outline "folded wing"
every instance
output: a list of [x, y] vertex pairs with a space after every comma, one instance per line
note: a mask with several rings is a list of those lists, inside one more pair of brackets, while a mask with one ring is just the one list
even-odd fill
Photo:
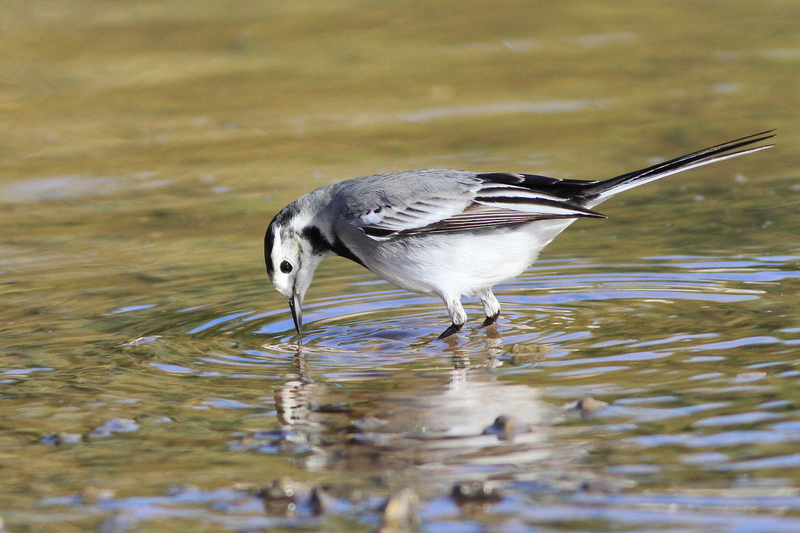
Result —
[[456, 194], [432, 194], [401, 207], [393, 206], [381, 206], [359, 217], [355, 222], [365, 234], [376, 240], [383, 240], [395, 236], [473, 230], [524, 223], [539, 220], [559, 218], [592, 217], [604, 217], [571, 200], [507, 183], [516, 179], [516, 174], [475, 174], [475, 187], [466, 193], [462, 191]]

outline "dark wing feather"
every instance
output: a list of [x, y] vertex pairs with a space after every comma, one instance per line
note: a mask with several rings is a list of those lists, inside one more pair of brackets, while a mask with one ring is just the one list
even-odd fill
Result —
[[[412, 235], [483, 229], [549, 219], [603, 216], [572, 201], [542, 192], [492, 180], [484, 180], [479, 173], [476, 187], [470, 196], [461, 195], [457, 198], [441, 199], [422, 199], [401, 209], [385, 207], [381, 218], [375, 210], [361, 219], [360, 227], [365, 234], [377, 240], [387, 239], [397, 235]], [[466, 206], [454, 212], [458, 201]]]
[[541, 175], [514, 173], [481, 173], [478, 177], [489, 182], [511, 185], [515, 185], [521, 187], [546, 193], [562, 199], [569, 199], [574, 200], [580, 197], [585, 190], [601, 182], [598, 181], [591, 181], [555, 178]]

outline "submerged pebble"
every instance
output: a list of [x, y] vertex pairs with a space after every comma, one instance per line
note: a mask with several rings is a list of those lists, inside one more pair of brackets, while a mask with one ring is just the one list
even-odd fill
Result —
[[451, 492], [451, 496], [455, 501], [459, 505], [466, 503], [494, 503], [502, 500], [502, 495], [498, 488], [486, 483], [477, 481], [475, 482], [463, 483], [455, 484]]
[[533, 362], [540, 362], [546, 359], [545, 355], [553, 349], [549, 345], [534, 343], [514, 343], [504, 352], [503, 356], [509, 358], [512, 365], [520, 365]]
[[259, 490], [257, 495], [263, 503], [266, 514], [276, 516], [290, 517], [294, 515], [297, 510], [297, 503], [308, 490], [303, 484], [296, 482], [287, 477], [281, 477]]
[[299, 495], [307, 492], [305, 486], [286, 477], [281, 477], [264, 487], [258, 492], [258, 496], [267, 500], [290, 500], [294, 501]]
[[114, 433], [125, 433], [138, 431], [140, 427], [135, 420], [127, 418], [114, 418], [95, 428], [93, 432], [89, 434], [89, 438], [106, 438], [110, 436]]
[[322, 489], [318, 487], [314, 487], [311, 492], [309, 503], [311, 511], [314, 515], [321, 515], [331, 508], [332, 498]]
[[363, 432], [374, 431], [384, 427], [389, 423], [387, 421], [377, 417], [368, 415], [353, 423], [348, 428], [353, 432]]
[[632, 488], [637, 484], [636, 481], [630, 479], [614, 478], [607, 476], [598, 476], [584, 480], [578, 488], [581, 492], [594, 493], [616, 493], [622, 490]]
[[499, 440], [512, 440], [515, 435], [526, 432], [529, 429], [527, 425], [521, 422], [513, 416], [507, 415], [500, 415], [495, 419], [494, 423], [483, 431], [483, 434], [490, 434], [497, 435]]
[[584, 397], [576, 402], [567, 405], [567, 410], [579, 413], [584, 420], [591, 418], [595, 413], [608, 407], [608, 403], [597, 400], [591, 397]]
[[237, 433], [233, 435], [236, 440], [228, 444], [228, 449], [234, 451], [254, 451], [260, 453], [277, 453], [281, 452], [290, 453], [305, 453], [309, 448], [307, 440], [307, 435], [301, 431], [290, 428], [278, 427], [273, 430], [265, 431], [258, 431], [251, 434], [245, 434]]
[[116, 491], [112, 489], [104, 489], [91, 486], [87, 486], [80, 492], [80, 500], [83, 505], [95, 505], [101, 502], [111, 500], [116, 496]]
[[82, 441], [82, 435], [78, 433], [58, 432], [49, 432], [45, 434], [40, 442], [43, 444], [50, 444], [58, 446], [65, 445], [76, 444]]
[[396, 494], [389, 497], [385, 503], [383, 511], [382, 524], [378, 533], [397, 533], [417, 530], [420, 524], [418, 513], [419, 511], [419, 498], [415, 492], [409, 488], [406, 488]]

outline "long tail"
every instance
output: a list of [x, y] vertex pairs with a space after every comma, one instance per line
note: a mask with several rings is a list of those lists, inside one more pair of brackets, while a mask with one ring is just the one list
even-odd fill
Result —
[[640, 185], [677, 173], [712, 163], [770, 148], [772, 144], [741, 149], [774, 137], [774, 130], [768, 130], [685, 155], [647, 168], [628, 173], [588, 186], [583, 190], [581, 195], [589, 208], [614, 195]]

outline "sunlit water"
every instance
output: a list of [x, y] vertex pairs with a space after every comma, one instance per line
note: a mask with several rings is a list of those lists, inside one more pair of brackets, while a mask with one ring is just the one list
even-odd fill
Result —
[[[446, 318], [440, 302], [399, 291], [365, 274], [329, 277], [323, 273], [317, 283], [340, 295], [310, 298], [302, 345], [283, 304], [267, 294], [238, 305], [239, 292], [264, 294], [263, 279], [217, 281], [213, 302], [181, 309], [156, 303], [123, 305], [91, 319], [105, 334], [105, 374], [134, 368], [134, 375], [114, 380], [105, 391], [93, 380], [79, 380], [63, 365], [6, 368], [3, 381], [7, 420], [32, 420], [41, 431], [85, 431], [83, 443], [61, 444], [64, 453], [122, 443], [110, 462], [125, 462], [125, 450], [139, 450], [143, 459], [168, 453], [176, 438], [190, 446], [198, 423], [211, 450], [207, 460], [249, 464], [256, 476], [239, 473], [238, 481], [270, 482], [286, 459], [296, 477], [324, 476], [330, 500], [323, 516], [302, 498], [287, 518], [284, 506], [265, 508], [249, 489], [227, 485], [130, 494], [97, 502], [73, 495], [43, 498], [36, 513], [9, 513], [18, 522], [102, 520], [113, 531], [150, 523], [201, 521], [227, 529], [319, 526], [333, 517], [351, 522], [351, 528], [369, 527], [380, 514], [382, 495], [410, 485], [421, 496], [420, 515], [428, 528], [472, 522], [508, 527], [513, 523], [548, 524], [557, 528], [614, 522], [624, 529], [639, 527], [733, 530], [742, 519], [762, 531], [794, 531], [799, 525], [800, 496], [796, 491], [800, 429], [795, 389], [800, 375], [795, 354], [800, 335], [795, 316], [782, 315], [780, 294], [800, 278], [799, 256], [646, 256], [633, 263], [602, 264], [586, 258], [558, 257], [542, 260], [521, 277], [497, 288], [505, 312], [497, 328], [469, 329], [450, 342], [434, 340]], [[464, 502], [449, 497], [453, 486], [478, 481], [494, 491], [490, 499]], [[47, 392], [53, 386], [73, 388], [80, 382], [97, 392], [76, 395], [67, 406]], [[519, 426], [505, 436], [489, 430], [497, 416], [512, 416]], [[609, 405], [583, 413], [573, 405], [588, 396]], [[26, 447], [52, 448], [48, 435], [33, 432]], [[188, 291], [205, 276], [180, 281], [173, 290]], [[46, 351], [67, 341], [62, 339], [41, 345]], [[17, 353], [17, 361], [38, 359]], [[470, 315], [479, 324], [477, 304]]]
[[[6, 111], [0, 194], [0, 516], [10, 531], [376, 531], [381, 525], [432, 532], [491, 531], [800, 532], [800, 303], [800, 261], [797, 170], [797, 11], [791, 4], [673, 3], [637, 5], [577, 2], [549, 7], [437, 3], [414, 8], [347, 3], [173, 3], [11, 2], [2, 8], [0, 40], [8, 46], [0, 103]], [[306, 298], [303, 336], [296, 333], [287, 306], [268, 284], [260, 247], [269, 217], [297, 195], [335, 180], [381, 171], [441, 166], [595, 179], [770, 127], [778, 127], [777, 148], [652, 184], [602, 205], [609, 220], [579, 221], [553, 243], [527, 272], [495, 289], [503, 308], [499, 324], [481, 330], [481, 304], [467, 299], [468, 325], [450, 340], [435, 340], [449, 322], [442, 302], [394, 288], [342, 258], [324, 262]], [[405, 490], [414, 520], [391, 524], [384, 503]], [[277, 478], [291, 478], [292, 498], [262, 497]]]

